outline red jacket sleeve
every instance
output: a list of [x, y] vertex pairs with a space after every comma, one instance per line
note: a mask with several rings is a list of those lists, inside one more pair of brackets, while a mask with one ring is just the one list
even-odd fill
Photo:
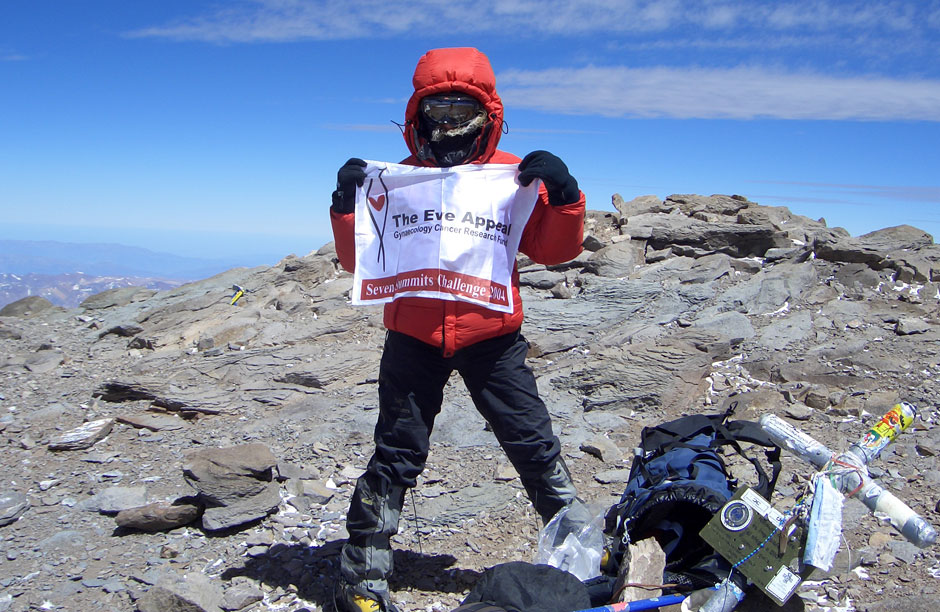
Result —
[[353, 273], [355, 270], [356, 256], [355, 243], [355, 213], [341, 214], [330, 210], [330, 214], [336, 253], [342, 267], [349, 272]]
[[582, 252], [583, 228], [586, 204], [584, 192], [580, 192], [578, 201], [566, 205], [554, 207], [549, 204], [547, 191], [544, 184], [540, 188], [539, 198], [524, 230], [521, 240], [519, 250], [536, 262], [547, 265], [560, 264], [576, 257]]

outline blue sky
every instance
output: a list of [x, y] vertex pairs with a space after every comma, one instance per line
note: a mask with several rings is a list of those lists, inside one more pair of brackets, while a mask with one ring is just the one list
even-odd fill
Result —
[[826, 0], [793, 2], [685, 0], [634, 1], [420, 0], [416, 2], [260, 0], [47, 1], [3, 0], [0, 13], [0, 238], [114, 242], [188, 255], [239, 258], [246, 264], [272, 264], [288, 253], [304, 254], [331, 240], [327, 212], [337, 168], [350, 156], [398, 162], [407, 152], [394, 120], [401, 122], [417, 58], [431, 47], [476, 46], [491, 58], [509, 126], [500, 147], [520, 155], [547, 148], [564, 159], [587, 195], [589, 209], [611, 210], [611, 195], [739, 194], [846, 228], [854, 235], [907, 222], [940, 237], [940, 0], [889, 2]]

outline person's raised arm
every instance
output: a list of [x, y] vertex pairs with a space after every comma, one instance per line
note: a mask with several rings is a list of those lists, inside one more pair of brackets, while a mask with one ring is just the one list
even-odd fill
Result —
[[367, 164], [364, 160], [357, 158], [351, 158], [337, 171], [337, 188], [332, 194], [332, 203], [330, 209], [331, 222], [337, 256], [343, 268], [352, 273], [355, 269], [355, 220], [354, 216], [356, 188], [362, 186], [366, 177], [365, 168]]

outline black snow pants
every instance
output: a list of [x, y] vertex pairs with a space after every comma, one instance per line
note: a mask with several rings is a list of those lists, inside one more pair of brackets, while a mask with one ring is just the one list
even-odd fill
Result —
[[525, 363], [528, 344], [518, 331], [480, 342], [457, 351], [452, 357], [443, 358], [440, 349], [398, 332], [390, 331], [387, 336], [379, 374], [379, 413], [375, 433], [375, 451], [364, 474], [359, 478], [347, 516], [348, 540], [341, 553], [341, 569], [344, 580], [366, 592], [387, 592], [387, 578], [393, 569], [389, 538], [396, 533], [405, 490], [414, 486], [425, 465], [430, 447], [429, 439], [435, 419], [441, 410], [444, 387], [453, 371], [460, 373], [477, 409], [490, 425], [497, 439], [520, 476], [522, 483], [542, 520], [546, 522], [561, 508], [575, 500], [577, 493], [560, 453], [560, 442], [553, 433], [549, 413], [538, 395], [534, 374]]

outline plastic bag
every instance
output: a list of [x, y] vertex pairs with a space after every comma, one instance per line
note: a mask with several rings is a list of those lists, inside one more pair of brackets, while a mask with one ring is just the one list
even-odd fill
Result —
[[814, 497], [811, 507], [806, 546], [803, 558], [803, 562], [825, 571], [831, 570], [832, 564], [841, 542], [842, 526], [843, 495], [832, 486], [827, 475], [821, 474], [814, 478]]
[[575, 575], [579, 580], [584, 581], [600, 575], [600, 563], [605, 542], [603, 530], [603, 512], [593, 513], [584, 503], [576, 502], [562, 508], [540, 532], [536, 563], [547, 564]]

